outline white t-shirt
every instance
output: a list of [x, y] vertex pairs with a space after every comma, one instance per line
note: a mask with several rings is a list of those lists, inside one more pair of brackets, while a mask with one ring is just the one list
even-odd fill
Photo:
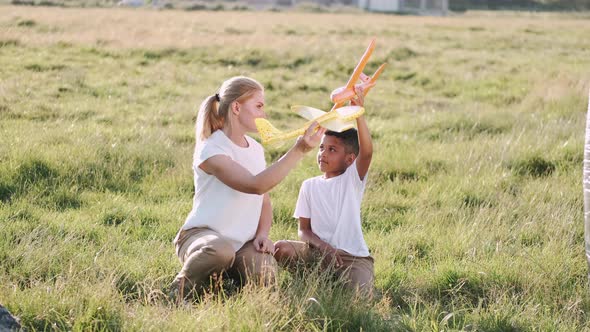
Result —
[[355, 162], [342, 174], [328, 179], [319, 176], [305, 180], [302, 184], [295, 210], [294, 217], [310, 218], [312, 231], [321, 239], [334, 247], [345, 251], [355, 256], [366, 257], [370, 255], [362, 233], [361, 224], [361, 203], [367, 179], [367, 174], [361, 182]]
[[219, 233], [230, 241], [237, 252], [246, 242], [254, 238], [258, 225], [262, 207], [263, 195], [249, 194], [235, 190], [226, 185], [216, 177], [205, 172], [199, 168], [201, 163], [216, 155], [226, 155], [255, 175], [264, 170], [266, 165], [264, 157], [264, 151], [261, 145], [249, 136], [245, 136], [249, 146], [244, 148], [233, 143], [222, 130], [217, 130], [207, 139], [203, 141], [195, 151], [193, 165], [195, 192], [192, 210], [187, 217], [182, 229], [188, 229], [196, 227], [207, 227]]

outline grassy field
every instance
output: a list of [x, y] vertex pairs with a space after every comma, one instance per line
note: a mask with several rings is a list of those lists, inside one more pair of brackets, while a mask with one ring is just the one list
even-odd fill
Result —
[[[315, 331], [355, 330], [589, 331], [590, 298], [583, 247], [583, 205], [581, 185], [584, 128], [590, 72], [590, 22], [585, 15], [484, 13], [442, 18], [404, 16], [253, 12], [197, 12], [101, 9], [0, 7], [0, 302], [19, 317], [29, 330], [284, 330]], [[252, 76], [264, 84], [270, 118], [279, 128], [291, 129], [305, 122], [288, 111], [293, 103], [328, 109], [330, 90], [343, 85], [372, 36], [379, 42], [368, 71], [387, 61], [389, 66], [367, 98], [367, 112], [376, 150], [362, 211], [366, 239], [375, 259], [377, 296], [371, 302], [349, 297], [316, 270], [294, 275], [281, 271], [279, 288], [269, 289], [250, 288], [213, 295], [193, 305], [179, 308], [168, 305], [162, 293], [180, 267], [171, 242], [191, 207], [193, 190], [191, 167], [196, 109], [204, 96], [212, 94], [223, 80], [238, 73]], [[273, 239], [296, 238], [297, 224], [291, 217], [301, 180], [319, 174], [311, 155], [271, 193], [274, 211]], [[267, 150], [269, 163], [286, 150]]]

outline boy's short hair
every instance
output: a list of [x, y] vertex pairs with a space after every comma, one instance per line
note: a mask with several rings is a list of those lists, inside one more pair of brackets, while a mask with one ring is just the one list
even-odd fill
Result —
[[359, 150], [359, 146], [357, 130], [354, 128], [352, 128], [342, 132], [338, 132], [327, 130], [324, 134], [328, 136], [332, 136], [340, 138], [342, 142], [346, 149], [346, 153], [353, 153], [358, 157]]

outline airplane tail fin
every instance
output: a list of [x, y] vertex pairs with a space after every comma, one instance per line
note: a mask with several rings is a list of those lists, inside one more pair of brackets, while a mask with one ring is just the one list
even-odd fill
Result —
[[[263, 144], [267, 145], [270, 144], [276, 147], [280, 146], [283, 142], [277, 141], [277, 136], [284, 134], [280, 130], [274, 127], [267, 119], [260, 118], [255, 119], [255, 123]], [[281, 143], [278, 146], [277, 143]]]
[[322, 116], [326, 114], [324, 111], [310, 107], [301, 105], [295, 105], [291, 107], [292, 112], [293, 111], [302, 117], [308, 120], [313, 120]]

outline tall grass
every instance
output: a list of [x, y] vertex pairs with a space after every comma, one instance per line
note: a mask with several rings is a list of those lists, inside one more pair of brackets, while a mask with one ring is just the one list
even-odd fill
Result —
[[[589, 72], [587, 22], [574, 15], [485, 14], [441, 18], [377, 15], [155, 11], [0, 7], [0, 302], [22, 319], [23, 325], [32, 330], [465, 330], [492, 331], [549, 330], [578, 331], [590, 328], [587, 315], [590, 308], [583, 244], [581, 180], [583, 133]], [[367, 99], [367, 115], [376, 150], [362, 209], [365, 236], [376, 263], [376, 297], [362, 301], [342, 289], [341, 285], [313, 268], [293, 274], [281, 270], [279, 285], [265, 290], [250, 286], [238, 291], [231, 287], [186, 306], [172, 307], [165, 299], [166, 288], [180, 267], [171, 242], [191, 207], [193, 190], [191, 167], [196, 106], [204, 96], [212, 94], [224, 78], [240, 74], [251, 75], [265, 85], [268, 117], [280, 128], [292, 129], [304, 122], [289, 112], [289, 105], [300, 104], [329, 109], [328, 92], [344, 83], [371, 36], [377, 36], [378, 46], [367, 71], [386, 61], [390, 64]], [[271, 193], [274, 215], [272, 239], [296, 238], [297, 226], [292, 214], [301, 180], [320, 174], [310, 155]], [[266, 151], [269, 163], [283, 154], [284, 149]]]

